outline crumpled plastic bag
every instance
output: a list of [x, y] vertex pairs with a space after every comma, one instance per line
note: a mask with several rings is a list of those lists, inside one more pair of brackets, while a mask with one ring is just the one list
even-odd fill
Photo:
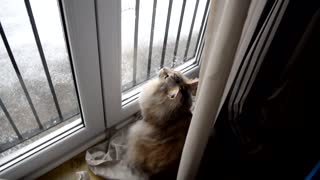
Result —
[[126, 127], [114, 134], [110, 139], [91, 148], [86, 152], [86, 161], [91, 171], [96, 175], [102, 177], [106, 179], [119, 180], [147, 180], [148, 176], [144, 173], [136, 169], [131, 168], [126, 162], [125, 157], [127, 146], [127, 133], [128, 127]]

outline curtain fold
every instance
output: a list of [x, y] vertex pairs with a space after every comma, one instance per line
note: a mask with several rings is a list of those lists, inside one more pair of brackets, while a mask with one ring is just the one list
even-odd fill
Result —
[[241, 1], [237, 0], [228, 0], [222, 1], [218, 0], [211, 4], [208, 22], [208, 27], [205, 38], [206, 42], [204, 52], [204, 57], [201, 68], [200, 75], [200, 83], [197, 95], [197, 101], [184, 148], [181, 159], [177, 179], [180, 180], [193, 179], [197, 172], [211, 129], [211, 124], [214, 124], [216, 116], [225, 87], [233, 62], [237, 49], [251, 2], [250, 0], [245, 0]]

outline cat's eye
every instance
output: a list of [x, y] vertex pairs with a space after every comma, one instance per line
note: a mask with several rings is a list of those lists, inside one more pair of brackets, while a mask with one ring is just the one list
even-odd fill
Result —
[[170, 76], [167, 74], [166, 74], [164, 75], [164, 79], [166, 79]]

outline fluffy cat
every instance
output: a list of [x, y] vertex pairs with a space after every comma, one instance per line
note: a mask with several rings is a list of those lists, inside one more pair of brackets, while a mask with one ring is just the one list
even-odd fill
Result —
[[179, 72], [168, 68], [161, 69], [157, 78], [152, 80], [146, 84], [140, 96], [139, 102], [143, 118], [142, 120], [138, 121], [130, 128], [128, 136], [128, 147], [127, 156], [129, 163], [133, 166], [142, 170], [150, 175], [153, 175], [177, 167], [182, 151], [192, 115], [190, 108], [192, 104], [192, 95], [194, 95], [199, 81], [194, 79], [189, 79]]

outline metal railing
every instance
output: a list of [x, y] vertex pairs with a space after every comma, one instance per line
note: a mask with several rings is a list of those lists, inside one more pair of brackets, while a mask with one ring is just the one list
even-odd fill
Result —
[[[186, 62], [195, 57], [197, 49], [201, 50], [201, 35], [205, 28], [207, 13], [209, 8], [210, 0], [206, 0], [204, 11], [205, 12], [198, 13], [199, 1], [201, 0], [196, 0], [195, 6], [193, 12], [191, 24], [187, 38], [186, 47], [183, 54], [183, 62]], [[123, 90], [125, 91], [139, 84], [137, 81], [137, 68], [138, 46], [138, 37], [140, 13], [140, 0], [136, 0], [135, 11], [135, 17], [134, 36], [133, 59], [133, 66], [132, 83], [127, 84], [123, 86]], [[153, 7], [152, 14], [150, 39], [149, 43], [147, 63], [147, 79], [150, 79], [151, 70], [153, 47], [154, 32], [157, 10], [157, 0], [153, 0]], [[182, 2], [180, 15], [178, 28], [175, 40], [174, 46], [172, 64], [173, 68], [177, 59], [177, 55], [179, 46], [179, 43], [181, 39], [181, 33], [183, 21], [184, 21], [186, 4], [187, 4], [187, 0], [183, 0]], [[166, 54], [168, 37], [168, 33], [170, 25], [171, 16], [173, 0], [169, 0], [168, 10], [166, 19], [165, 30], [162, 48], [160, 63], [160, 68], [164, 67], [164, 63]], [[191, 38], [194, 32], [194, 26], [196, 17], [201, 15], [203, 13], [203, 16], [201, 22], [200, 29], [198, 30], [198, 34], [196, 40], [196, 46], [192, 52], [192, 56], [188, 58], [188, 55], [190, 50], [190, 46]]]
[[23, 78], [20, 70], [16, 62], [15, 57], [12, 51], [5, 32], [0, 20], [0, 32], [3, 43], [12, 65], [19, 82], [33, 115], [39, 129], [32, 129], [25, 133], [21, 133], [17, 127], [16, 123], [12, 118], [5, 104], [0, 97], [0, 107], [3, 111], [5, 116], [9, 122], [10, 125], [14, 131], [18, 139], [14, 139], [9, 142], [0, 145], [0, 152], [2, 152], [41, 132], [42, 132], [49, 128], [62, 122], [63, 120], [68, 119], [80, 113], [78, 112], [71, 112], [67, 113], [63, 116], [61, 111], [56, 93], [49, 70], [44, 52], [35, 21], [32, 10], [29, 0], [25, 0], [24, 2], [34, 37], [37, 47], [37, 48], [45, 74], [57, 113], [58, 117], [50, 120], [43, 124], [40, 120], [36, 109], [34, 103], [26, 86], [25, 82]]

